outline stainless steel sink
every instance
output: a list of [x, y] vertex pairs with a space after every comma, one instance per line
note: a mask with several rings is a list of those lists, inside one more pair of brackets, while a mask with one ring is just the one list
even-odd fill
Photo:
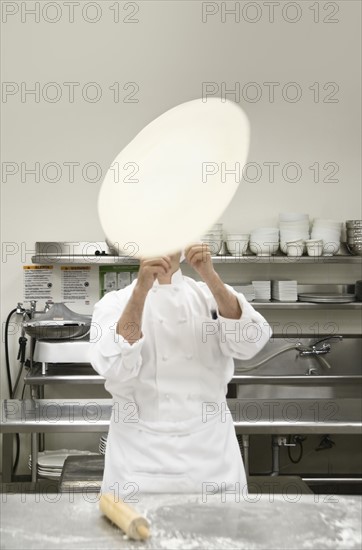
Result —
[[290, 349], [275, 357], [268, 360], [262, 365], [254, 369], [252, 367], [289, 346], [301, 344], [302, 348], [310, 348], [318, 338], [294, 338], [274, 337], [257, 356], [248, 361], [235, 361], [235, 373], [233, 381], [238, 383], [238, 398], [294, 399], [307, 398], [362, 398], [362, 337], [354, 335], [343, 335], [342, 341], [330, 340], [330, 351], [322, 355], [311, 355], [303, 356], [296, 348]]

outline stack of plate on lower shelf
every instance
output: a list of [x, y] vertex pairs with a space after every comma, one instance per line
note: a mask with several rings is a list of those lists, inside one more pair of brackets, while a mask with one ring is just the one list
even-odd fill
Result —
[[270, 301], [271, 295], [271, 282], [270, 280], [268, 281], [252, 281], [252, 284], [255, 290], [255, 298], [256, 300], [265, 301]]
[[104, 433], [100, 438], [99, 449], [100, 454], [104, 455], [106, 450], [107, 441], [108, 435], [108, 433]]
[[283, 302], [294, 302], [298, 300], [298, 296], [297, 281], [295, 280], [273, 280], [272, 283], [272, 299]]
[[[61, 475], [64, 463], [67, 457], [71, 455], [93, 455], [98, 453], [85, 450], [75, 450], [61, 449], [59, 450], [49, 450], [38, 453], [37, 470], [38, 477], [53, 479], [59, 479]], [[30, 454], [28, 464], [30, 470], [32, 467], [32, 459]]]
[[237, 285], [232, 285], [235, 290], [243, 294], [247, 301], [251, 302], [251, 301], [255, 300], [255, 290], [252, 284], [250, 283], [251, 284]]

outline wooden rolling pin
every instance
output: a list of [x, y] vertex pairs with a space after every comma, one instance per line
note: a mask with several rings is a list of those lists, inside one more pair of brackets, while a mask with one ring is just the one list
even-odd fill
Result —
[[120, 500], [116, 502], [112, 493], [106, 493], [101, 495], [99, 505], [101, 511], [106, 516], [115, 524], [122, 529], [129, 538], [136, 540], [145, 540], [150, 536], [149, 525], [148, 521], [137, 512], [134, 508]]

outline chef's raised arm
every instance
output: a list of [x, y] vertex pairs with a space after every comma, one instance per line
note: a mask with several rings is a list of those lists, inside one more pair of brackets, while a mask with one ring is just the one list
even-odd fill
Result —
[[[213, 268], [210, 248], [204, 244], [197, 243], [186, 249], [186, 258], [188, 262], [199, 274], [204, 281], [198, 284], [208, 303], [210, 309], [216, 311], [218, 327], [219, 342], [221, 350], [224, 355], [243, 360], [251, 359], [262, 349], [272, 335], [271, 327], [264, 318], [250, 305], [242, 294], [237, 292], [229, 285], [224, 284], [219, 275]], [[211, 329], [215, 335], [214, 328]]]
[[104, 296], [94, 307], [90, 336], [90, 341], [89, 360], [95, 370], [102, 376], [106, 378], [111, 374], [116, 376], [120, 382], [137, 376], [142, 364], [141, 352], [144, 341], [144, 335], [140, 331], [140, 336], [136, 341], [135, 337], [139, 330], [139, 328], [129, 323], [128, 330], [129, 339], [127, 339], [127, 334], [122, 335], [118, 333], [118, 323], [127, 305], [132, 298], [127, 289], [123, 292], [112, 292]]
[[90, 362], [96, 371], [106, 378], [110, 375], [118, 381], [124, 381], [137, 376], [142, 364], [141, 352], [145, 337], [142, 333], [142, 318], [146, 297], [156, 278], [167, 273], [171, 266], [170, 258], [166, 257], [141, 260], [137, 281], [125, 289], [105, 295], [95, 306], [93, 314], [90, 340], [91, 344], [89, 355]]
[[221, 350], [225, 355], [242, 360], [248, 360], [255, 356], [267, 343], [272, 335], [272, 331], [271, 327], [264, 317], [251, 306], [242, 293], [239, 293], [229, 285], [225, 284], [225, 287], [237, 298], [241, 312], [241, 316], [237, 319], [231, 319], [223, 316], [216, 306], [218, 318]]

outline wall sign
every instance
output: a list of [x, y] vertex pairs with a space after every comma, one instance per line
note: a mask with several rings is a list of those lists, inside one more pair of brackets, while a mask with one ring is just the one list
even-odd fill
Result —
[[23, 279], [24, 287], [23, 289], [24, 301], [39, 300], [54, 300], [53, 278], [54, 274], [53, 266], [47, 266], [43, 265], [35, 266], [23, 266]]
[[119, 266], [99, 266], [99, 277], [100, 297], [107, 293], [112, 291], [117, 290], [124, 288], [130, 284], [137, 275], [139, 269], [139, 265]]
[[66, 303], [84, 302], [86, 304], [90, 304], [90, 284], [91, 266], [61, 266], [61, 300]]

